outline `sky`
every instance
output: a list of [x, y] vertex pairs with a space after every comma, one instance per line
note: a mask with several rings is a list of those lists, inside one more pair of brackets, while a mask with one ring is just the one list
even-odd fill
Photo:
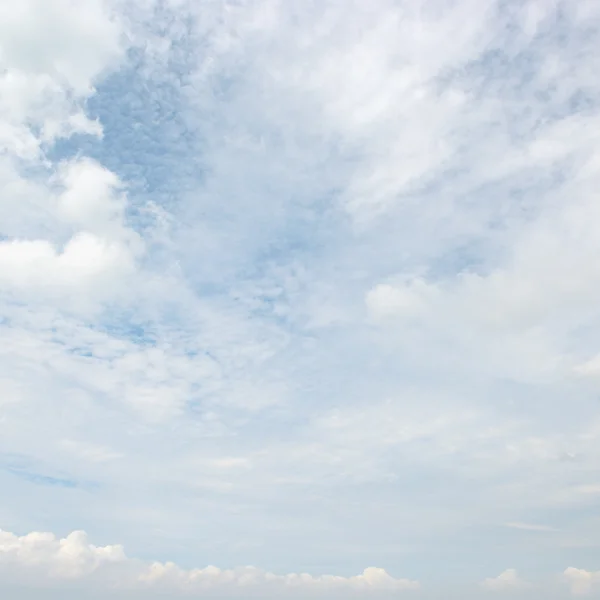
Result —
[[600, 594], [600, 2], [590, 0], [0, 0], [0, 594], [9, 600], [136, 600], [156, 598], [563, 600]]

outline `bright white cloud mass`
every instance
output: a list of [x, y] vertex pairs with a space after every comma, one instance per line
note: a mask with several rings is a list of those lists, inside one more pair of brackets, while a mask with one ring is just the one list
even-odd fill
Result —
[[321, 0], [0, 0], [0, 596], [9, 600], [45, 598], [289, 598], [560, 599], [600, 595], [600, 3], [593, 0]]

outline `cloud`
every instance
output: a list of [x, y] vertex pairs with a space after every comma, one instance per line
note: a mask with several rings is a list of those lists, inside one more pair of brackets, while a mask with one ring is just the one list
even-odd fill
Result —
[[424, 310], [431, 296], [436, 293], [435, 287], [420, 279], [416, 279], [400, 286], [395, 286], [388, 284], [380, 284], [370, 290], [366, 297], [367, 308], [370, 315], [376, 319], [381, 319], [392, 316], [414, 317]]
[[63, 165], [60, 174], [60, 182], [64, 186], [64, 190], [58, 198], [58, 212], [62, 218], [76, 226], [88, 229], [97, 227], [109, 229], [111, 225], [122, 226], [125, 203], [123, 198], [118, 197], [115, 193], [120, 183], [116, 175], [89, 159], [84, 159]]
[[[118, 184], [117, 177], [102, 166], [88, 159], [68, 159], [56, 167], [45, 156], [57, 139], [80, 134], [103, 135], [100, 124], [86, 115], [85, 101], [93, 94], [96, 81], [104, 72], [117, 65], [122, 56], [121, 27], [104, 2], [94, 0], [82, 8], [64, 0], [49, 5], [35, 0], [26, 0], [16, 8], [3, 3], [0, 7], [0, 64], [2, 68], [0, 79], [0, 140], [4, 151], [0, 160], [0, 184], [3, 190], [0, 211], [2, 218], [0, 249], [0, 285], [9, 295], [26, 293], [18, 299], [30, 299], [65, 301], [77, 288], [85, 290], [79, 303], [90, 304], [92, 296], [110, 288], [126, 273], [131, 273], [133, 258], [129, 249], [114, 235], [106, 235], [108, 226], [123, 230], [122, 207], [113, 190]], [[63, 188], [57, 198], [53, 188]]]
[[50, 533], [33, 532], [20, 537], [0, 530], [0, 568], [5, 578], [26, 581], [35, 585], [42, 585], [60, 581], [70, 582], [88, 580], [91, 586], [101, 586], [114, 590], [120, 589], [153, 591], [158, 590], [172, 594], [207, 593], [223, 593], [280, 594], [284, 592], [319, 595], [330, 592], [372, 594], [418, 590], [419, 582], [393, 578], [383, 569], [372, 567], [365, 569], [362, 574], [350, 577], [330, 576], [312, 576], [306, 573], [297, 574], [277, 575], [250, 566], [223, 570], [213, 566], [188, 570], [183, 569], [171, 562], [165, 563], [156, 562], [148, 563], [128, 558], [120, 545], [96, 546], [90, 543], [85, 532], [76, 531], [61, 539]]
[[506, 527], [527, 531], [532, 531], [547, 532], [556, 531], [556, 529], [546, 525], [525, 523], [517, 522], [510, 522], [506, 523]]
[[574, 369], [575, 373], [581, 376], [595, 378], [600, 374], [600, 355], [597, 355], [582, 364], [575, 366]]
[[125, 559], [123, 549], [119, 546], [96, 547], [88, 543], [86, 534], [82, 532], [74, 532], [63, 539], [56, 539], [53, 534], [35, 532], [21, 537], [2, 531], [0, 539], [0, 550], [3, 564], [14, 568], [39, 569], [42, 573], [46, 572], [51, 576], [69, 579], [88, 575], [107, 563], [119, 562]]
[[[600, 11], [596, 2], [419, 2], [330, 0], [296, 6], [277, 0], [250, 2], [24, 1], [15, 6], [0, 0], [0, 398], [0, 519], [12, 531], [85, 529], [94, 538], [118, 539], [145, 561], [106, 557], [79, 536], [65, 542], [43, 538], [45, 574], [59, 568], [56, 548], [66, 546], [82, 576], [111, 578], [171, 589], [250, 579], [270, 587], [271, 575], [258, 570], [193, 571], [167, 563], [261, 564], [278, 573], [361, 573], [364, 564], [401, 565], [413, 580], [465, 578], [471, 594], [487, 571], [515, 563], [525, 572], [572, 561], [566, 553], [575, 547], [591, 561], [600, 530], [593, 515], [600, 453], [597, 405], [598, 307], [598, 160]], [[355, 578], [274, 577], [272, 586], [350, 590], [389, 582], [379, 570]], [[512, 528], [500, 545], [491, 533], [500, 523]], [[490, 586], [521, 581], [509, 570]], [[552, 523], [556, 530], [539, 546], [543, 524]]]
[[121, 58], [121, 29], [101, 0], [94, 0], [84, 6], [75, 6], [67, 0], [60, 0], [51, 6], [38, 0], [25, 0], [17, 8], [3, 2], [0, 8], [0, 36], [2, 40], [0, 63], [2, 67], [0, 113], [0, 141], [5, 149], [19, 157], [32, 159], [38, 157], [41, 146], [61, 137], [67, 137], [75, 133], [101, 134], [101, 127], [85, 115], [83, 103], [92, 92], [96, 79]]
[[114, 174], [90, 160], [77, 160], [60, 165], [55, 184], [63, 189], [55, 198], [49, 187], [45, 193], [46, 225], [54, 225], [56, 233], [51, 239], [37, 239], [15, 238], [0, 242], [0, 289], [32, 302], [60, 302], [75, 309], [90, 308], [111, 298], [122, 295], [125, 282], [135, 276], [138, 269], [136, 264], [143, 252], [143, 244], [137, 234], [125, 225], [123, 213], [126, 202], [116, 192], [119, 182]]
[[489, 578], [483, 581], [481, 585], [487, 590], [495, 592], [501, 592], [509, 590], [516, 590], [530, 588], [530, 584], [519, 577], [515, 569], [507, 569], [495, 578]]
[[107, 271], [111, 271], [115, 269], [128, 271], [128, 254], [117, 246], [107, 243], [91, 234], [83, 233], [76, 236], [65, 245], [64, 250], [59, 254], [47, 241], [16, 241], [3, 243], [0, 249], [0, 262], [2, 270], [2, 278], [12, 287], [41, 286], [44, 290], [53, 285], [78, 285], [85, 284], [87, 278], [95, 278]]
[[587, 595], [592, 591], [596, 584], [600, 584], [600, 572], [594, 572], [570, 567], [565, 570], [564, 575], [570, 586], [572, 594], [577, 595]]

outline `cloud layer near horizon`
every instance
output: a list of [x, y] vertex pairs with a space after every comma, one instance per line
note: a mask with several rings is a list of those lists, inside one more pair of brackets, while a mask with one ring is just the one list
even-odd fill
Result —
[[[72, 589], [86, 584], [107, 593], [142, 591], [147, 594], [164, 593], [186, 596], [191, 594], [260, 597], [283, 594], [316, 597], [395, 596], [404, 592], [418, 592], [421, 588], [419, 582], [391, 577], [383, 568], [367, 567], [360, 575], [345, 577], [328, 575], [314, 576], [306, 573], [278, 575], [249, 566], [223, 570], [211, 565], [203, 568], [183, 569], [171, 562], [145, 562], [127, 557], [122, 545], [94, 546], [84, 531], [74, 531], [61, 540], [49, 532], [34, 532], [21, 536], [0, 530], [0, 572], [3, 584], [27, 582], [30, 588], [53, 589], [65, 583]], [[495, 593], [534, 592], [536, 586], [521, 578], [514, 569], [508, 569], [496, 577], [486, 579], [480, 584], [484, 590]], [[563, 572], [562, 583], [569, 585], [573, 595], [587, 595], [600, 580], [600, 571], [596, 573], [570, 567]]]
[[243, 592], [244, 596], [281, 594], [287, 590], [293, 594], [312, 595], [362, 594], [373, 595], [419, 589], [419, 582], [403, 579], [394, 579], [382, 569], [371, 567], [364, 570], [362, 574], [346, 578], [328, 575], [314, 577], [306, 573], [277, 575], [249, 566], [223, 570], [214, 566], [185, 570], [171, 562], [163, 563], [157, 562], [145, 563], [127, 557], [121, 545], [98, 547], [90, 543], [84, 531], [76, 531], [59, 540], [53, 534], [36, 532], [19, 537], [7, 532], [0, 531], [0, 571], [5, 579], [19, 579], [42, 586], [59, 582], [76, 583], [89, 580], [90, 585], [101, 586], [105, 591], [136, 590], [174, 594], [234, 594]]

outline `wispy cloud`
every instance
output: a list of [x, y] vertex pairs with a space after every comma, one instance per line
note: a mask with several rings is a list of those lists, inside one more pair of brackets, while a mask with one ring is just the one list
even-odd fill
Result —
[[528, 531], [532, 531], [547, 532], [558, 531], [554, 528], [546, 525], [526, 523], [516, 522], [510, 522], [506, 523], [506, 527], [522, 530]]

